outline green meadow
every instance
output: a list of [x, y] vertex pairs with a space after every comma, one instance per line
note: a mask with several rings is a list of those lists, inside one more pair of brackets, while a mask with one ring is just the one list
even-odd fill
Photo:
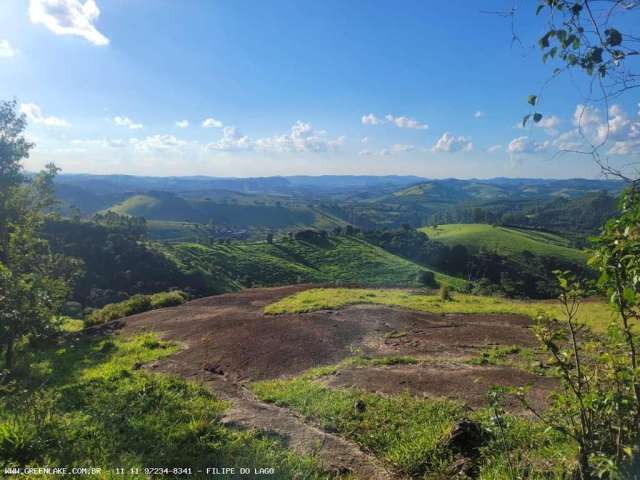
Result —
[[[458, 293], [454, 293], [451, 300], [443, 301], [437, 293], [428, 293], [403, 289], [359, 289], [337, 288], [318, 288], [296, 293], [266, 307], [264, 312], [271, 314], [308, 312], [325, 309], [339, 309], [349, 305], [362, 304], [371, 304], [384, 305], [431, 313], [506, 314], [519, 314], [535, 318], [541, 313], [557, 317], [562, 316], [562, 311], [557, 301], [523, 301], [494, 296], [480, 296]], [[596, 330], [603, 331], [606, 327], [613, 314], [608, 304], [603, 301], [591, 300], [582, 304], [578, 313], [578, 319]]]
[[527, 251], [535, 255], [556, 257], [579, 264], [584, 264], [586, 260], [586, 254], [582, 251], [571, 247], [570, 242], [558, 235], [545, 232], [496, 226], [485, 224], [447, 224], [434, 227], [424, 227], [420, 229], [432, 239], [448, 245], [463, 245], [473, 252], [477, 251], [481, 248], [497, 252], [503, 255], [520, 254]]

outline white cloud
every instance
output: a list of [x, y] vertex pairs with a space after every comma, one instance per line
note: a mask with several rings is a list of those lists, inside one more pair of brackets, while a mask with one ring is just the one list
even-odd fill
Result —
[[[630, 136], [634, 138], [640, 129], [640, 122], [633, 122], [619, 105], [612, 105], [609, 110], [608, 128], [608, 132], [602, 134], [609, 139], [617, 141], [622, 140]], [[605, 132], [606, 130], [606, 124], [605, 126]]]
[[125, 116], [115, 116], [112, 120], [116, 126], [126, 127], [133, 130], [142, 129], [143, 125], [141, 123], [137, 123]]
[[335, 149], [344, 143], [345, 137], [340, 137], [330, 140], [326, 138], [326, 132], [322, 130], [315, 130], [311, 124], [300, 121], [297, 121], [291, 128], [290, 133], [282, 135], [259, 139], [255, 143], [255, 148], [259, 151], [290, 152], [323, 152]]
[[533, 122], [533, 126], [544, 129], [547, 134], [553, 136], [557, 135], [559, 133], [557, 129], [561, 123], [561, 119], [556, 116], [552, 115], [547, 117], [543, 117], [538, 123]]
[[45, 116], [38, 105], [31, 103], [21, 104], [20, 109], [21, 113], [25, 114], [28, 120], [32, 121], [34, 123], [43, 125], [49, 127], [57, 127], [66, 128], [71, 127], [71, 124], [64, 119], [52, 116]]
[[575, 150], [577, 151], [584, 147], [584, 142], [582, 138], [579, 133], [578, 129], [573, 129], [559, 135], [555, 138], [553, 143], [555, 147], [561, 150]]
[[161, 151], [176, 150], [186, 145], [188, 143], [175, 137], [176, 136], [165, 134], [156, 134], [158, 135], [149, 136], [142, 139], [133, 138], [128, 142], [133, 146], [135, 150], [146, 153]]
[[18, 51], [13, 47], [11, 45], [8, 40], [0, 40], [0, 57], [12, 57], [16, 55], [17, 55]]
[[484, 117], [485, 113], [482, 111], [479, 110], [475, 112], [473, 116], [477, 119], [478, 118]]
[[223, 128], [223, 123], [215, 118], [210, 117], [205, 119], [202, 123], [202, 127], [205, 128]]
[[189, 127], [189, 121], [185, 119], [186, 120], [177, 121], [176, 124], [177, 127], [183, 129]]
[[363, 144], [367, 144], [372, 140], [369, 137], [365, 136], [366, 137], [362, 137], [360, 141]]
[[636, 154], [640, 153], [640, 138], [635, 139], [631, 139], [623, 141], [618, 141], [614, 142], [608, 153], [612, 155], [627, 155]]
[[461, 151], [465, 152], [469, 152], [473, 150], [473, 145], [470, 138], [462, 136], [455, 137], [451, 132], [445, 132], [437, 141], [435, 145], [432, 147], [432, 151], [437, 152], [457, 152]]
[[29, 16], [32, 23], [43, 25], [56, 34], [61, 35], [74, 35], [83, 37], [94, 45], [101, 46], [109, 44], [109, 39], [97, 30], [94, 24], [100, 15], [100, 11], [95, 0], [87, 0], [83, 3], [79, 0], [30, 0], [29, 11]]
[[548, 140], [543, 142], [536, 142], [531, 139], [527, 136], [521, 136], [512, 140], [509, 144], [507, 148], [507, 152], [512, 155], [521, 154], [530, 154], [542, 152], [546, 150], [550, 146], [550, 142]]
[[377, 117], [375, 114], [371, 113], [361, 117], [361, 123], [365, 125], [374, 125], [391, 124], [396, 126], [399, 128], [404, 128], [425, 130], [430, 127], [426, 124], [421, 123], [414, 119], [404, 116], [399, 116], [397, 117], [391, 114], [387, 114], [384, 118]]
[[391, 151], [395, 153], [411, 152], [415, 149], [415, 145], [401, 144], [395, 144], [391, 146]]
[[404, 128], [425, 130], [429, 128], [429, 126], [425, 124], [421, 123], [414, 119], [404, 116], [395, 117], [388, 113], [385, 117], [386, 121], [395, 125], [400, 128]]
[[383, 121], [377, 117], [372, 113], [371, 113], [367, 115], [363, 115], [361, 118], [361, 123], [364, 125], [378, 125], [383, 123]]
[[607, 153], [613, 155], [627, 155], [640, 152], [640, 121], [629, 117], [629, 116], [620, 105], [614, 104], [608, 109], [608, 119], [604, 117], [598, 109], [592, 106], [579, 104], [574, 112], [573, 123], [577, 128], [562, 135], [563, 141], [559, 148], [579, 150], [589, 149], [589, 144], [597, 146], [606, 143], [611, 145]]
[[154, 154], [166, 152], [178, 152], [183, 147], [187, 146], [189, 142], [179, 139], [172, 135], [164, 134], [158, 134], [141, 138], [117, 139], [103, 138], [105, 139], [74, 139], [69, 142], [74, 151], [82, 152], [94, 149], [116, 149], [120, 150], [129, 149], [138, 153], [150, 153]]
[[573, 123], [575, 126], [588, 128], [589, 126], [598, 125], [602, 122], [601, 121], [599, 110], [595, 107], [581, 104], [578, 104], [574, 112], [573, 119]]
[[327, 144], [329, 148], [330, 149], [336, 149], [344, 144], [345, 140], [346, 140], [346, 136], [340, 136], [336, 138], [331, 140], [327, 140]]
[[127, 141], [119, 139], [75, 139], [68, 142], [77, 148], [82, 151], [86, 151], [86, 149], [93, 147], [119, 149], [127, 147], [130, 144]]
[[495, 153], [501, 150], [502, 150], [502, 145], [497, 144], [497, 145], [490, 146], [487, 150], [488, 153]]
[[223, 128], [223, 137], [217, 141], [211, 143], [206, 146], [206, 150], [227, 151], [237, 151], [250, 149], [252, 145], [248, 136], [242, 135], [238, 132], [236, 128], [231, 126], [227, 126]]
[[374, 156], [385, 157], [412, 151], [415, 150], [415, 146], [406, 144], [394, 144], [389, 147], [381, 149], [377, 152], [374, 152], [368, 149], [364, 149], [359, 152], [359, 155], [362, 156], [372, 157]]

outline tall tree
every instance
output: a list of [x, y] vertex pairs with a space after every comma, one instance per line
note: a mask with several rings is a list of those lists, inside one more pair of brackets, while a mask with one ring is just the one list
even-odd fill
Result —
[[4, 357], [5, 368], [11, 370], [14, 363], [14, 353], [17, 345], [52, 332], [56, 327], [55, 316], [69, 294], [70, 283], [79, 270], [79, 261], [51, 253], [47, 242], [40, 234], [44, 222], [54, 206], [53, 183], [57, 170], [53, 164], [47, 165], [46, 169], [34, 177], [24, 175], [20, 161], [28, 157], [33, 144], [25, 138], [26, 118], [17, 113], [17, 102], [0, 102], [0, 352]]

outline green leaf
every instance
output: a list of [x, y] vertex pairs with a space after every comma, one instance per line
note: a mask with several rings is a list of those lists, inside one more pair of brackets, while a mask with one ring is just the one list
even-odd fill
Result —
[[540, 48], [544, 49], [549, 47], [549, 40], [554, 34], [555, 36], [555, 31], [551, 30], [541, 37], [538, 42]]
[[623, 297], [624, 301], [628, 304], [634, 305], [636, 302], [637, 295], [635, 291], [631, 288], [630, 287], [626, 287], [623, 291]]
[[534, 122], [537, 123], [543, 118], [543, 115], [539, 113], [534, 113], [533, 118]]
[[545, 5], [543, 4], [539, 5], [538, 6], [536, 9], [536, 15], [537, 15], [544, 9]]
[[535, 95], [529, 95], [528, 98], [528, 103], [533, 106], [535, 105], [537, 100], [537, 96]]
[[565, 30], [558, 30], [556, 33], [557, 38], [562, 42], [564, 42], [567, 36], [567, 31]]
[[617, 46], [621, 44], [623, 39], [622, 38], [622, 34], [617, 30], [613, 28], [608, 28], [610, 29], [605, 30], [605, 43], [609, 46]]
[[525, 127], [527, 122], [531, 116], [531, 114], [528, 114], [524, 116], [522, 122], [522, 126]]

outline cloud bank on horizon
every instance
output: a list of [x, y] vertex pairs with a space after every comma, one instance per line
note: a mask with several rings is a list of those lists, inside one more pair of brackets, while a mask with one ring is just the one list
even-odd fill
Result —
[[[162, 175], [199, 174], [236, 176], [333, 173], [412, 174], [435, 177], [548, 176], [594, 176], [598, 171], [581, 152], [603, 144], [603, 153], [619, 164], [640, 159], [640, 104], [635, 99], [606, 106], [583, 103], [569, 94], [574, 85], [563, 85], [555, 96], [549, 94], [543, 119], [523, 130], [517, 119], [527, 112], [522, 100], [535, 81], [515, 88], [524, 68], [527, 75], [544, 79], [545, 66], [538, 61], [519, 58], [509, 51], [508, 25], [495, 24], [490, 37], [503, 66], [497, 75], [469, 50], [460, 49], [459, 65], [437, 49], [424, 50], [424, 45], [448, 45], [454, 32], [431, 34], [421, 23], [437, 27], [440, 20], [417, 2], [410, 2], [416, 18], [402, 17], [395, 31], [421, 33], [413, 43], [400, 35], [384, 51], [379, 48], [375, 27], [387, 20], [371, 6], [372, 22], [355, 23], [362, 40], [342, 36], [339, 45], [330, 43], [341, 27], [328, 21], [337, 1], [315, 6], [316, 21], [289, 14], [279, 1], [247, 11], [235, 5], [213, 6], [207, 2], [194, 2], [169, 12], [142, 5], [119, 5], [93, 0], [8, 0], [8, 13], [0, 17], [0, 26], [19, 25], [0, 39], [0, 79], [21, 102], [20, 110], [30, 122], [30, 136], [38, 145], [26, 166], [34, 169], [53, 159], [64, 171]], [[463, 15], [493, 22], [469, 6], [451, 6], [449, 15]], [[153, 25], [133, 28], [154, 10]], [[300, 32], [306, 33], [306, 45], [289, 43]], [[252, 18], [261, 20], [262, 29], [250, 28]], [[203, 18], [218, 27], [205, 32]], [[183, 30], [172, 20], [179, 14]], [[299, 29], [279, 27], [300, 23]]]

